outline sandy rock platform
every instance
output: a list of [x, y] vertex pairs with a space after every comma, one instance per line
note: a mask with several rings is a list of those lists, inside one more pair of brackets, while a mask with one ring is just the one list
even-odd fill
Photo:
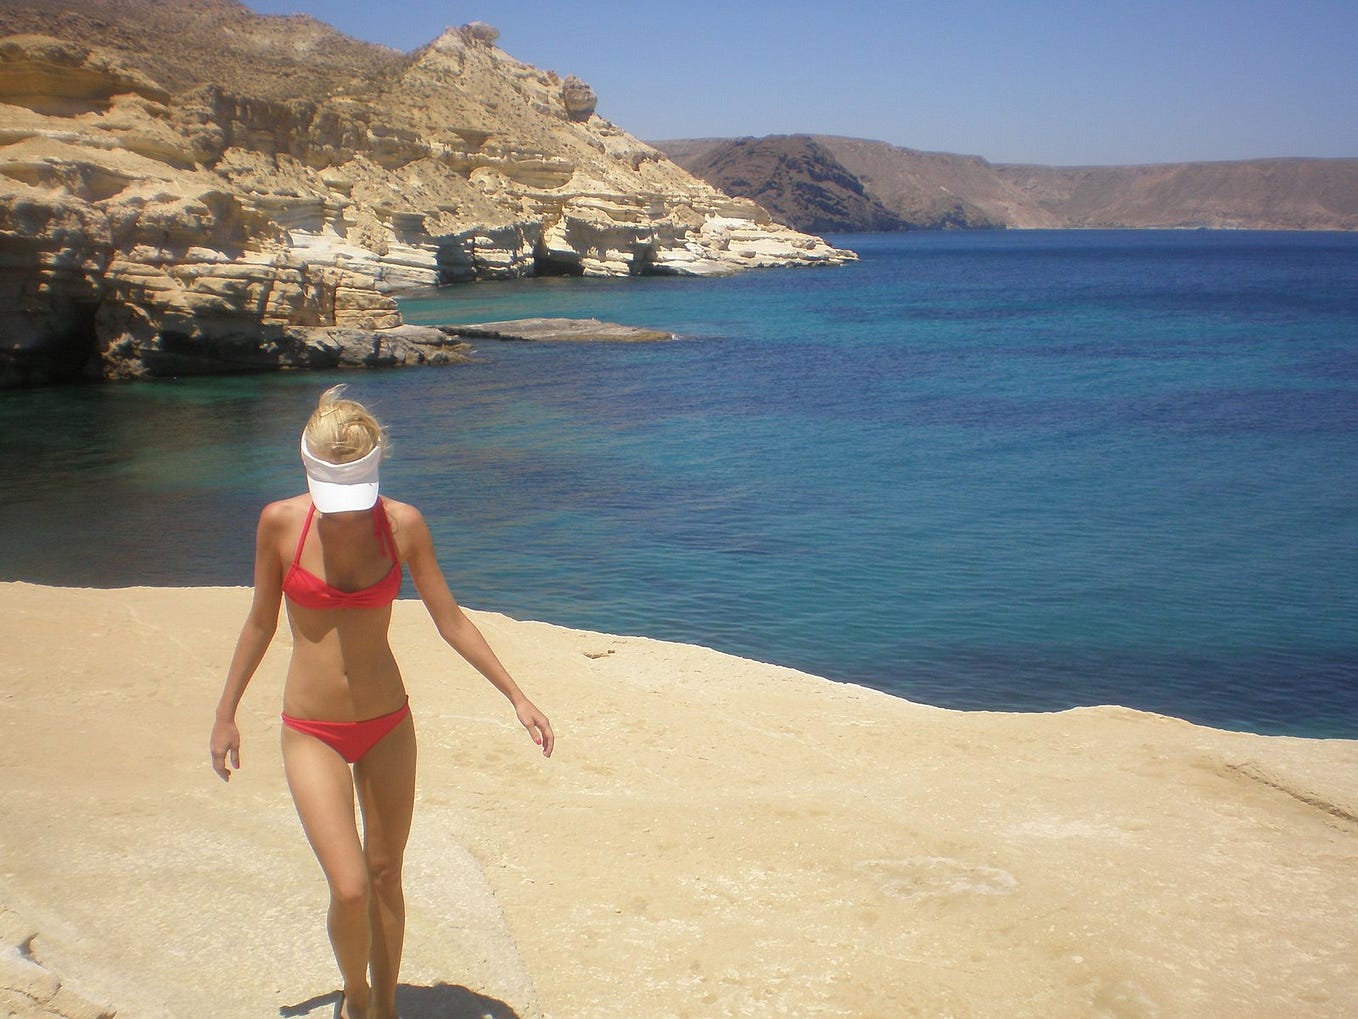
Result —
[[[408, 860], [409, 932], [400, 1001], [404, 1019], [765, 1016], [1344, 1016], [1358, 1013], [1358, 743], [1239, 735], [1113, 707], [1034, 715], [948, 712], [691, 646], [591, 633], [474, 612], [489, 640], [559, 732], [556, 755], [543, 761], [495, 691], [441, 644], [419, 602], [397, 602], [392, 633], [421, 738], [419, 800]], [[209, 769], [209, 720], [250, 592], [242, 589], [73, 590], [1, 584], [0, 613], [0, 1014], [71, 1017], [331, 1016], [338, 980], [324, 932], [325, 884], [301, 834], [282, 778], [277, 736], [286, 625], [242, 704], [243, 770], [226, 786]]]

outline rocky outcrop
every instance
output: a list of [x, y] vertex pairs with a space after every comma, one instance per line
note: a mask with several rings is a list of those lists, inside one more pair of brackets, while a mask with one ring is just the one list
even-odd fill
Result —
[[572, 75], [562, 83], [562, 100], [570, 120], [577, 122], [588, 121], [595, 111], [597, 104], [597, 97], [593, 89], [580, 79]]
[[395, 296], [405, 289], [464, 280], [535, 275], [715, 274], [762, 266], [837, 264], [854, 256], [779, 224], [754, 202], [727, 196], [596, 114], [597, 97], [585, 83], [520, 63], [496, 47], [496, 30], [479, 22], [452, 30], [410, 55], [356, 42], [308, 18], [259, 16], [231, 0], [118, 0], [93, 9], [75, 0], [10, 0], [0, 14], [0, 262], [0, 384], [242, 370], [325, 362], [336, 336], [345, 336], [350, 361], [357, 332], [367, 357], [411, 364], [452, 357], [455, 350], [408, 346]]
[[821, 136], [777, 136], [759, 139], [696, 139], [654, 143], [681, 165], [729, 193], [753, 198], [781, 220], [804, 230], [859, 232], [900, 229], [1009, 228], [1225, 228], [1307, 230], [1358, 230], [1358, 159], [1284, 159], [1115, 167], [1053, 167], [992, 164], [980, 157], [916, 151], [870, 140]]

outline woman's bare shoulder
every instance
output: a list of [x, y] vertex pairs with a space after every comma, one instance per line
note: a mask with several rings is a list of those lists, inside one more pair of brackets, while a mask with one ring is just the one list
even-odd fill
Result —
[[404, 539], [428, 536], [429, 530], [425, 518], [418, 508], [410, 504], [382, 496], [383, 504], [392, 527], [393, 533]]
[[259, 520], [262, 528], [285, 528], [296, 523], [304, 516], [310, 504], [309, 496], [304, 494], [268, 503], [261, 511]]
[[394, 523], [413, 522], [423, 523], [424, 519], [423, 515], [419, 509], [411, 504], [399, 501], [386, 496], [381, 496], [382, 501], [388, 515]]

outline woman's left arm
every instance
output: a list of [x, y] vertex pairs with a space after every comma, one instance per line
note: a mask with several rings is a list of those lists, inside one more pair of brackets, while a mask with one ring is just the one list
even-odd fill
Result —
[[415, 507], [403, 506], [398, 519], [400, 526], [398, 541], [416, 588], [442, 638], [506, 697], [514, 708], [517, 717], [546, 757], [550, 757], [554, 747], [554, 735], [548, 718], [533, 705], [501, 662], [479, 629], [463, 611], [451, 592], [437, 560], [431, 535], [422, 514]]

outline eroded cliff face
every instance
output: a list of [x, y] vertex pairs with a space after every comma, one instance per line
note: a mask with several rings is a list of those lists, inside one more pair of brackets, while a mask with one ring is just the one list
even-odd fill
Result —
[[[854, 256], [777, 224], [749, 200], [729, 198], [594, 113], [595, 96], [585, 83], [521, 64], [495, 46], [495, 29], [477, 24], [450, 30], [421, 51], [407, 55], [351, 41], [309, 19], [261, 17], [228, 0], [105, 3], [95, 24], [57, 0], [58, 16], [46, 19], [68, 37], [28, 34], [0, 38], [0, 384], [352, 363], [409, 363], [455, 357], [439, 340], [402, 326], [394, 295], [404, 288], [463, 280], [543, 274], [714, 274], [761, 266], [835, 264]], [[0, 28], [28, 27], [23, 12], [54, 7], [17, 2], [0, 17]], [[340, 41], [367, 61], [346, 77], [334, 66]], [[219, 81], [194, 79], [194, 46], [203, 51], [203, 68]], [[133, 15], [165, 29], [149, 40], [137, 31]], [[309, 53], [326, 72], [308, 80]]]

